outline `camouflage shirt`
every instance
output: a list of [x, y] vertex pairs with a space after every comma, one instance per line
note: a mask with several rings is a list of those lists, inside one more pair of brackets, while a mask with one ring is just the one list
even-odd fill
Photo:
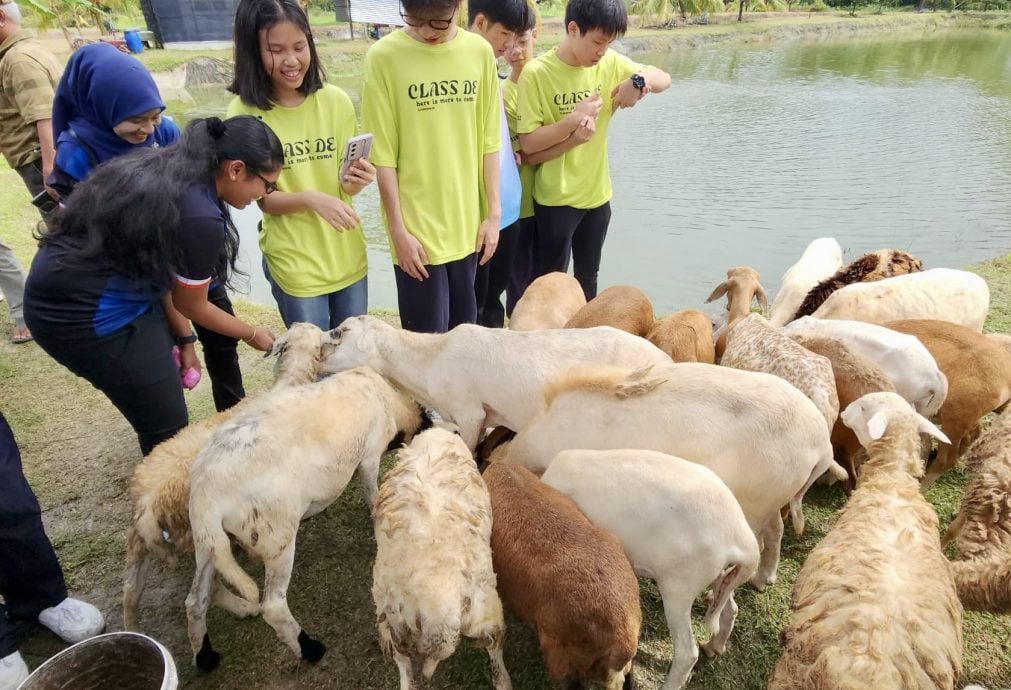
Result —
[[28, 30], [21, 30], [9, 36], [0, 46], [0, 150], [10, 166], [17, 168], [34, 161], [41, 156], [36, 126], [37, 121], [51, 118], [54, 89], [60, 78], [62, 71], [53, 55]]

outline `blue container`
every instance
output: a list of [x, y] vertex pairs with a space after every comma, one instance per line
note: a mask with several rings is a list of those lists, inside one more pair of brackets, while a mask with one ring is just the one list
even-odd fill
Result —
[[124, 37], [127, 47], [131, 53], [141, 53], [144, 49], [144, 45], [140, 37], [140, 29], [128, 29], [124, 31]]

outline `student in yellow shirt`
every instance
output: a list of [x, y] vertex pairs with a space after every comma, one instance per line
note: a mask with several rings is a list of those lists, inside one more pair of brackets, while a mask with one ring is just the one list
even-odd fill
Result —
[[358, 132], [353, 105], [344, 90], [325, 82], [325, 74], [317, 54], [306, 15], [295, 0], [240, 0], [235, 19], [235, 77], [229, 89], [237, 95], [228, 108], [228, 115], [252, 114], [268, 124], [284, 144], [285, 164], [275, 191], [259, 202], [264, 214], [260, 239], [264, 270], [286, 326], [296, 321], [312, 323], [325, 330], [338, 326], [345, 318], [367, 312], [368, 301], [366, 244], [358, 216], [351, 205], [351, 198], [374, 180], [376, 168], [365, 158], [354, 163], [343, 178], [340, 173], [345, 142]]
[[499, 181], [500, 109], [497, 72], [492, 48], [486, 40], [457, 26], [460, 0], [402, 0], [402, 17], [407, 25], [375, 42], [366, 53], [362, 97], [363, 127], [374, 134], [372, 160], [376, 166], [384, 220], [390, 238], [401, 323], [405, 329], [421, 332], [444, 332], [461, 323], [475, 323], [477, 312], [474, 282], [477, 265], [489, 262], [498, 245], [501, 216]]
[[575, 274], [588, 300], [596, 295], [601, 253], [611, 214], [609, 202], [612, 195], [605, 138], [612, 114], [619, 108], [630, 108], [649, 93], [666, 91], [671, 82], [669, 75], [657, 68], [638, 64], [610, 49], [611, 43], [627, 31], [627, 16], [623, 0], [568, 0], [565, 16], [566, 35], [556, 48], [528, 63], [520, 76], [517, 130], [524, 155], [533, 155], [557, 146], [556, 154], [536, 169], [533, 194], [536, 228], [534, 277], [554, 271], [567, 271], [571, 254]]

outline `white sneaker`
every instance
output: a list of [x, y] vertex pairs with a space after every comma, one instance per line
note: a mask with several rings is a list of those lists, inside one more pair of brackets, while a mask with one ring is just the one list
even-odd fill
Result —
[[39, 622], [66, 642], [72, 644], [79, 642], [99, 634], [105, 628], [105, 621], [99, 610], [91, 604], [68, 597], [56, 606], [45, 609], [39, 615]]
[[16, 651], [11, 654], [1, 659], [0, 660], [0, 690], [16, 690], [24, 681], [29, 675], [28, 668], [19, 652]]

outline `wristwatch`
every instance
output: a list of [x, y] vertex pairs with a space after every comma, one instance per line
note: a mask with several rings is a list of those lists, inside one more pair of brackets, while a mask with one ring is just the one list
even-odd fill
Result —
[[194, 343], [197, 341], [197, 337], [192, 331], [189, 335], [175, 338], [176, 345], [181, 346]]
[[631, 76], [632, 85], [636, 88], [642, 93], [646, 86], [646, 81], [642, 74], [636, 73]]

